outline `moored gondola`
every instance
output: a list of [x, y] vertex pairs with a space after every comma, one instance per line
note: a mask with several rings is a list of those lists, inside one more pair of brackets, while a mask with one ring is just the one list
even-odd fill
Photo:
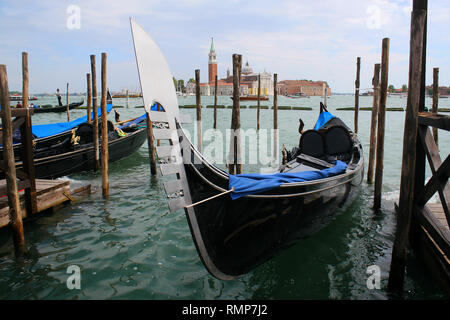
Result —
[[[94, 170], [94, 158], [95, 154], [92, 137], [93, 125], [84, 123], [71, 132], [73, 133], [60, 142], [33, 150], [35, 177], [42, 179], [52, 179], [80, 172]], [[140, 117], [132, 121], [128, 122], [121, 126], [115, 127], [113, 123], [108, 120], [108, 140], [109, 162], [113, 162], [128, 156], [132, 154], [140, 148], [145, 141], [147, 137], [145, 125], [145, 117]], [[16, 164], [16, 169], [22, 169], [22, 162], [18, 161]]]
[[160, 152], [167, 156], [167, 163], [160, 164], [161, 174], [177, 177], [165, 183], [165, 189], [169, 199], [169, 209], [173, 211], [184, 208], [192, 236], [201, 260], [210, 273], [219, 279], [230, 280], [242, 276], [300, 239], [314, 234], [332, 221], [339, 209], [353, 200], [363, 179], [364, 162], [361, 144], [356, 137], [343, 122], [321, 107], [319, 118], [314, 129], [303, 132], [299, 146], [291, 152], [283, 166], [275, 173], [263, 175], [257, 174], [231, 175], [209, 163], [192, 144], [181, 125], [178, 105], [169, 67], [159, 48], [142, 28], [131, 19], [131, 26], [144, 103], [147, 109], [155, 100], [164, 106], [168, 128], [163, 131], [154, 130], [156, 138], [170, 139], [171, 151]]
[[[61, 112], [66, 112], [67, 110], [67, 106], [43, 107], [35, 106], [34, 108], [34, 112], [37, 113], [42, 113]], [[69, 110], [75, 109], [79, 107], [84, 103], [84, 99], [80, 102], [70, 103], [69, 106]]]

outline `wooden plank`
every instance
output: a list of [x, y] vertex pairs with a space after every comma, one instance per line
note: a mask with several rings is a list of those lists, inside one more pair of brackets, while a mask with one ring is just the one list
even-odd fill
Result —
[[[435, 175], [438, 170], [442, 165], [442, 161], [439, 154], [439, 150], [437, 146], [429, 128], [422, 126], [419, 129], [419, 135], [429, 163], [433, 175]], [[447, 183], [441, 188], [438, 187], [438, 191], [444, 211], [448, 221], [450, 222], [450, 209], [449, 211], [450, 203], [450, 185]], [[442, 171], [446, 171], [446, 167], [444, 167]]]
[[429, 126], [440, 129], [448, 131], [450, 131], [450, 116], [438, 114], [435, 114], [427, 112], [420, 112], [419, 115], [419, 124], [422, 125]]
[[415, 216], [431, 236], [445, 254], [450, 258], [450, 230], [443, 225], [434, 215], [433, 213], [428, 206], [423, 207], [415, 206], [414, 211]]
[[445, 198], [444, 190], [448, 181], [450, 174], [450, 154], [443, 163], [439, 167], [439, 168], [433, 175], [426, 185], [423, 193], [418, 202], [418, 203], [422, 205], [426, 204], [429, 200], [438, 190], [443, 193]]
[[[32, 108], [14, 108], [12, 109], [11, 110], [11, 117], [25, 117], [27, 114], [27, 109], [29, 109], [30, 116], [34, 114], [34, 109]], [[3, 111], [0, 111], [0, 116], [3, 116]]]

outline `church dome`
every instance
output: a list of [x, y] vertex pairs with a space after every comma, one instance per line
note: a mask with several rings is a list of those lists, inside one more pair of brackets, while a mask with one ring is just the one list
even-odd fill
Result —
[[246, 74], [251, 74], [253, 73], [253, 69], [249, 66], [249, 64], [247, 60], [245, 67], [242, 69], [242, 73], [248, 75]]

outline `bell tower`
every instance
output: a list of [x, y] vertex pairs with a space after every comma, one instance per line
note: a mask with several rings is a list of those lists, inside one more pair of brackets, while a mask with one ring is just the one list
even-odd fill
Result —
[[208, 69], [208, 73], [209, 77], [208, 76], [209, 83], [214, 83], [215, 79], [215, 77], [217, 74], [217, 61], [215, 49], [213, 39], [212, 37], [212, 40], [209, 55]]

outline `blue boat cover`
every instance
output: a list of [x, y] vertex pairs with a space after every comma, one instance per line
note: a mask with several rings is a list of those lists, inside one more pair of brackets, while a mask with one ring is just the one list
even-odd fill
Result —
[[128, 127], [134, 124], [136, 124], [138, 123], [146, 120], [146, 114], [145, 114], [141, 116], [132, 121], [126, 123], [121, 126], [118, 127], [118, 129], [123, 129]]
[[[39, 138], [47, 137], [68, 131], [76, 127], [82, 123], [87, 122], [87, 115], [85, 116], [69, 122], [65, 122], [49, 124], [33, 125], [32, 130], [33, 135]], [[112, 110], [113, 106], [112, 104], [107, 104], [107, 111], [108, 113]], [[99, 106], [98, 111], [98, 116], [102, 115], [101, 114], [101, 109]], [[91, 120], [93, 117], [93, 111], [91, 114]]]
[[234, 191], [230, 194], [232, 199], [234, 200], [244, 196], [264, 192], [278, 187], [282, 184], [287, 183], [303, 182], [321, 179], [337, 175], [346, 171], [347, 164], [337, 159], [335, 167], [324, 169], [320, 171], [309, 171], [290, 173], [289, 172], [263, 175], [261, 174], [249, 174], [229, 175], [229, 191], [234, 187]]
[[326, 111], [325, 111], [321, 113], [320, 113], [319, 117], [314, 128], [314, 130], [318, 130], [322, 128], [328, 121], [336, 117], [330, 113]]

